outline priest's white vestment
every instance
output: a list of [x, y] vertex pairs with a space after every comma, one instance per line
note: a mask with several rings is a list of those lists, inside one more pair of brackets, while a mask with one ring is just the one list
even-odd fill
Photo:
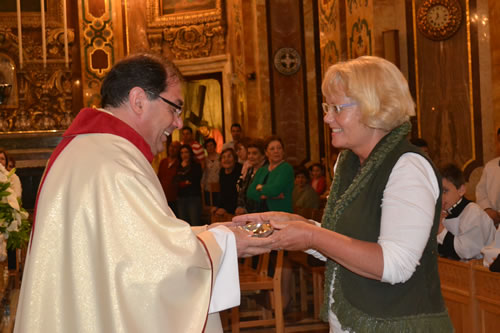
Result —
[[178, 333], [210, 331], [210, 318], [206, 327], [212, 290], [220, 265], [230, 256], [231, 265], [237, 267], [233, 235], [232, 255], [219, 245], [220, 240], [204, 227], [192, 228], [185, 222], [176, 218], [168, 206], [163, 190], [150, 164], [153, 157], [150, 148], [141, 136], [130, 127], [110, 114], [92, 109], [85, 109], [80, 112], [51, 157], [37, 199], [34, 229], [24, 272], [14, 332], [66, 333], [71, 332], [172, 332]]

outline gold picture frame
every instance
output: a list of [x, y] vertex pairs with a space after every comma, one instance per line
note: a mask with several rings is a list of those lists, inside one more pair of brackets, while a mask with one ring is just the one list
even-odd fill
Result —
[[162, 28], [174, 26], [184, 26], [223, 20], [222, 19], [223, 14], [222, 5], [222, 0], [211, 0], [185, 1], [151, 0], [147, 0], [147, 12], [148, 28]]

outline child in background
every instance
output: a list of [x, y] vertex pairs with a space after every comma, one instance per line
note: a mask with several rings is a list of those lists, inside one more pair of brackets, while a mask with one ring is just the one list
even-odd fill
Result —
[[477, 259], [482, 257], [481, 253], [481, 249], [492, 242], [494, 238], [496, 230], [490, 217], [475, 203], [470, 201], [464, 197], [466, 191], [465, 184], [465, 179], [461, 170], [452, 163], [441, 169], [443, 190], [442, 203], [443, 210], [437, 238], [438, 242], [438, 251], [440, 255], [457, 260], [464, 259]]
[[323, 167], [320, 163], [315, 163], [310, 167], [311, 169], [311, 185], [318, 195], [322, 195], [325, 192], [326, 188], [326, 178], [324, 174]]

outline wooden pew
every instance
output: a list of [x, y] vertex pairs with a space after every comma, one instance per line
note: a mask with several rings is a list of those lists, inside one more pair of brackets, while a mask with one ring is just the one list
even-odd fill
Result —
[[482, 260], [473, 260], [465, 262], [442, 258], [438, 258], [438, 263], [442, 293], [453, 324], [457, 333], [464, 332], [472, 332], [491, 333], [500, 331], [500, 273], [496, 273], [490, 272], [487, 268], [482, 265]]

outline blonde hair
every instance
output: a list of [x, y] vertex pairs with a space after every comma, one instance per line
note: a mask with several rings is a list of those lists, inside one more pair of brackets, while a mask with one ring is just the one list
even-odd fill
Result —
[[327, 97], [343, 92], [348, 97], [352, 98], [358, 103], [362, 116], [362, 122], [369, 127], [389, 131], [409, 120], [409, 117], [415, 115], [415, 105], [409, 90], [407, 81], [397, 67], [390, 62], [382, 58], [371, 56], [364, 56], [344, 62], [340, 62], [331, 66], [326, 73], [322, 85], [323, 95]]

